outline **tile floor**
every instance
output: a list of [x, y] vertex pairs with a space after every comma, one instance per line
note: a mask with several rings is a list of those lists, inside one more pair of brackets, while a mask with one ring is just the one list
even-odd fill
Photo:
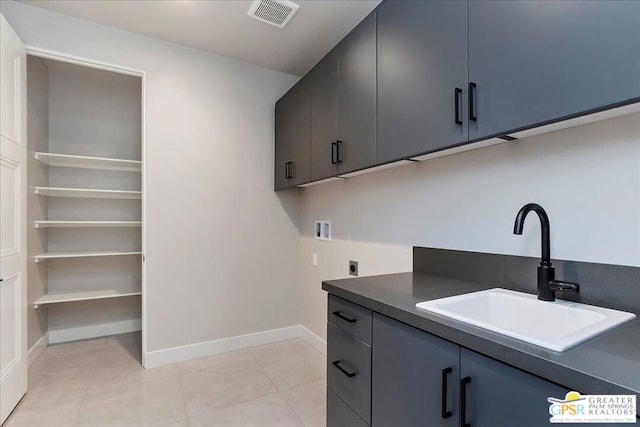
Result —
[[29, 369], [29, 391], [3, 427], [37, 427], [164, 426], [172, 427], [237, 426], [325, 426], [325, 390], [326, 378], [325, 357], [301, 338], [198, 359], [146, 370], [140, 366], [140, 334], [136, 333], [52, 346], [48, 347]]

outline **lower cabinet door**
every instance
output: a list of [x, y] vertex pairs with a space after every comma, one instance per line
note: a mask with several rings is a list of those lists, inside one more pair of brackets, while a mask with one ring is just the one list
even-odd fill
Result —
[[549, 405], [547, 397], [563, 398], [568, 390], [562, 387], [525, 372], [466, 349], [461, 349], [461, 377], [460, 410], [464, 423], [476, 427], [514, 426], [523, 427], [537, 427], [549, 425]]
[[327, 427], [364, 427], [368, 426], [352, 409], [329, 388], [327, 388]]
[[374, 313], [373, 317], [372, 378], [372, 426], [378, 427], [445, 426], [458, 426], [458, 407], [457, 403], [459, 378], [459, 346], [382, 315]]
[[327, 324], [327, 382], [329, 387], [369, 425], [371, 416], [371, 347], [352, 335], [330, 324]]

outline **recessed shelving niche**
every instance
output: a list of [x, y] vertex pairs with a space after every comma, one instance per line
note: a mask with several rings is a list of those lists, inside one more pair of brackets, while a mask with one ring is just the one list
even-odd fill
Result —
[[33, 72], [27, 82], [30, 93], [45, 91], [47, 96], [36, 96], [38, 113], [27, 117], [31, 122], [30, 171], [30, 229], [31, 241], [36, 242], [29, 250], [29, 257], [34, 273], [29, 278], [38, 290], [30, 302], [31, 306], [38, 309], [39, 320], [45, 317], [51, 343], [140, 330], [143, 253], [142, 233], [144, 226], [142, 215], [143, 182], [142, 139], [142, 80], [138, 77], [43, 58], [29, 57], [29, 66]]

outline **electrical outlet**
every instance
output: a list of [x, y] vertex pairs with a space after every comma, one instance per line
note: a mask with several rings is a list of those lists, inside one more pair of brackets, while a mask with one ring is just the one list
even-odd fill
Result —
[[349, 263], [349, 275], [354, 276], [358, 276], [358, 262], [356, 261], [350, 260]]

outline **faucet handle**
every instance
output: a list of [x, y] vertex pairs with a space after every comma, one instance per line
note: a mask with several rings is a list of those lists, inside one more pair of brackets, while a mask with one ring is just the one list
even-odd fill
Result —
[[572, 291], [579, 294], [580, 285], [578, 283], [558, 280], [551, 280], [548, 284], [549, 288], [553, 291]]

